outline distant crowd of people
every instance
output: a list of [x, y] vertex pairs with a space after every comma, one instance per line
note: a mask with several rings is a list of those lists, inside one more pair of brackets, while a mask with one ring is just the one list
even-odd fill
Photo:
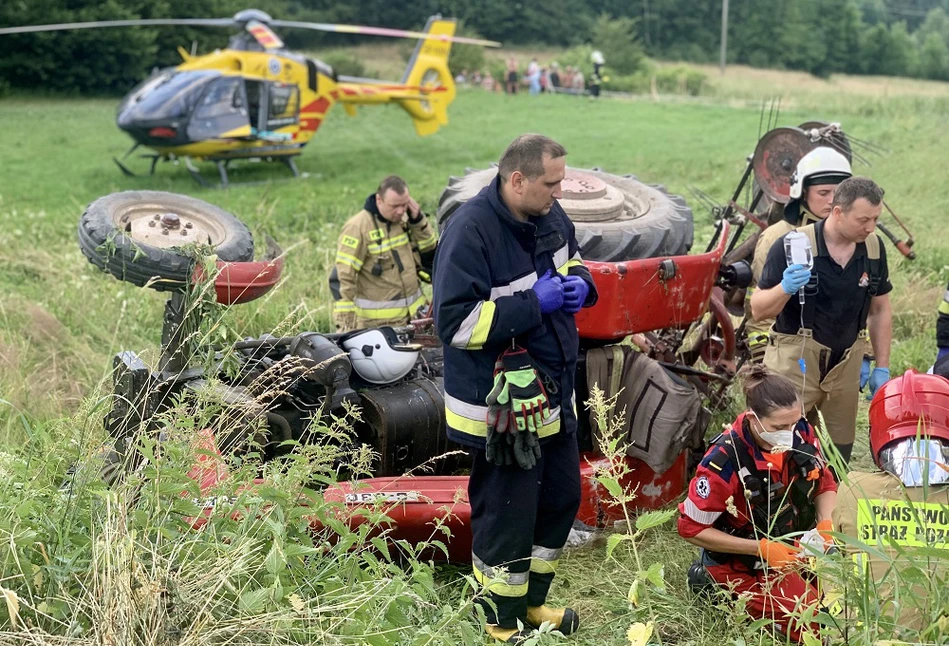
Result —
[[479, 88], [492, 92], [503, 91], [508, 94], [516, 94], [519, 88], [527, 90], [531, 95], [560, 92], [578, 94], [584, 93], [586, 89], [586, 80], [582, 71], [571, 66], [567, 66], [562, 70], [556, 61], [547, 66], [541, 66], [534, 57], [522, 73], [515, 58], [509, 58], [507, 65], [503, 84], [494, 78], [487, 70], [477, 70], [470, 72], [466, 69], [461, 71], [455, 78], [456, 85]]

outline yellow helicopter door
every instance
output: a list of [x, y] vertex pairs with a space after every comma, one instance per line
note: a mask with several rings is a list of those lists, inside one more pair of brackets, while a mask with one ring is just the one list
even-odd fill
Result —
[[251, 135], [251, 124], [248, 112], [243, 80], [239, 77], [223, 77], [213, 81], [205, 91], [194, 110], [188, 128], [189, 138], [194, 141], [201, 141], [214, 138], [232, 138], [247, 137]]

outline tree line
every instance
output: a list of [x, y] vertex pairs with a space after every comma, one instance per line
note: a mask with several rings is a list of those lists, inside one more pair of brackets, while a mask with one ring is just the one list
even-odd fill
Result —
[[[728, 62], [763, 67], [802, 70], [822, 77], [835, 73], [890, 75], [949, 80], [949, 0], [730, 0]], [[659, 59], [705, 62], [718, 61], [722, 0], [482, 0], [349, 0], [255, 0], [253, 6], [285, 20], [366, 24], [409, 29], [419, 28], [434, 13], [461, 19], [467, 32], [513, 45], [537, 45], [566, 48], [584, 44], [602, 47], [609, 63], [611, 53], [606, 45], [592, 42], [604, 17], [635, 20], [634, 40], [646, 55]], [[179, 63], [176, 47], [198, 44], [200, 52], [227, 45], [228, 28], [120, 28], [115, 29], [0, 36], [0, 88], [111, 94], [127, 90], [154, 67]], [[248, 0], [8, 0], [0, 3], [0, 26], [138, 18], [183, 17], [227, 17], [248, 6]], [[290, 48], [316, 49], [356, 42], [353, 36], [293, 30], [280, 33]]]

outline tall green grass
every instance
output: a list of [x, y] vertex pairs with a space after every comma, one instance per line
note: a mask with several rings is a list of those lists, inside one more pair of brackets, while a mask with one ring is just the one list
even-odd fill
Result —
[[[846, 130], [889, 149], [855, 170], [875, 178], [887, 189], [887, 200], [915, 229], [919, 259], [909, 264], [887, 248], [894, 285], [894, 374], [908, 367], [926, 368], [933, 358], [935, 309], [947, 279], [945, 152], [949, 147], [941, 96], [910, 88], [870, 96], [846, 84], [796, 89], [794, 77], [749, 78], [744, 86], [693, 104], [580, 100], [566, 96], [506, 97], [465, 90], [450, 109], [451, 124], [432, 138], [416, 139], [406, 116], [396, 109], [365, 109], [354, 120], [334, 111], [299, 161], [306, 179], [217, 191], [198, 188], [181, 166], [161, 165], [154, 179], [121, 177], [108, 158], [123, 154], [130, 142], [114, 127], [114, 101], [17, 99], [0, 102], [5, 135], [0, 141], [0, 284], [0, 538], [5, 546], [0, 573], [7, 613], [0, 603], [0, 640], [12, 643], [365, 643], [471, 643], [476, 640], [466, 570], [384, 558], [366, 535], [336, 526], [337, 543], [305, 530], [305, 515], [333, 518], [337, 508], [321, 500], [317, 483], [331, 482], [332, 446], [299, 447], [272, 464], [228, 458], [232, 476], [217, 494], [236, 497], [236, 515], [218, 509], [199, 532], [190, 528], [195, 492], [190, 478], [195, 412], [169, 421], [165, 442], [144, 442], [150, 460], [116, 488], [107, 488], [95, 475], [114, 352], [139, 349], [148, 362], [156, 363], [163, 297], [114, 280], [89, 266], [75, 244], [76, 223], [86, 204], [109, 192], [145, 188], [189, 193], [228, 209], [249, 224], [258, 240], [270, 233], [288, 250], [284, 281], [262, 300], [219, 312], [218, 319], [235, 337], [329, 329], [329, 296], [325, 279], [339, 227], [386, 173], [402, 173], [425, 210], [432, 212], [448, 176], [490, 164], [516, 134], [543, 131], [566, 144], [570, 165], [628, 172], [687, 196], [690, 184], [726, 200], [757, 140], [760, 110], [746, 100], [786, 93], [779, 123], [794, 125], [811, 119], [841, 120]], [[584, 624], [574, 644], [625, 643], [631, 624], [653, 622], [653, 643], [707, 645], [772, 643], [731, 604], [693, 599], [684, 583], [693, 552], [667, 524], [639, 529], [632, 517], [624, 530], [636, 539], [606, 539], [566, 554], [551, 599], [578, 607]], [[906, 635], [899, 626], [871, 621], [875, 602], [868, 596], [846, 633], [853, 644]], [[280, 170], [251, 166], [234, 172], [234, 179], [264, 180]], [[711, 217], [696, 209], [697, 248], [711, 231]], [[272, 484], [250, 492], [237, 486], [262, 470]], [[854, 464], [869, 466], [865, 436], [859, 434]], [[76, 461], [89, 465], [61, 491], [68, 467]], [[879, 592], [846, 587], [856, 600]], [[639, 604], [630, 601], [633, 582], [640, 581]], [[662, 587], [650, 566], [662, 562]], [[537, 642], [554, 642], [557, 636], [540, 634]]]

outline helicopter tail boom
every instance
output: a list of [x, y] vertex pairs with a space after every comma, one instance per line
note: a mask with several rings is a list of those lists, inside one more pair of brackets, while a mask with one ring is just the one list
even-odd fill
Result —
[[[357, 104], [397, 103], [411, 116], [418, 135], [431, 135], [448, 122], [447, 107], [455, 99], [456, 91], [454, 82], [448, 67], [448, 58], [451, 47], [451, 41], [429, 39], [419, 41], [400, 83], [381, 82], [376, 80], [348, 77], [340, 77], [338, 100], [346, 107]], [[455, 21], [434, 16], [429, 19], [426, 29], [426, 33], [449, 37], [454, 35], [456, 25]]]

